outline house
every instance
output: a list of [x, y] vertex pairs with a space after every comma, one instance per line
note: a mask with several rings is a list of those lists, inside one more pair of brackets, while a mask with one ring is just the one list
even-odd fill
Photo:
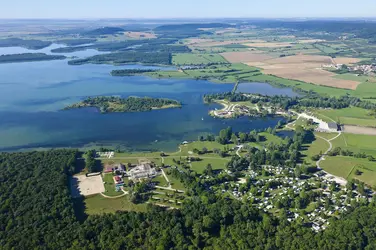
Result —
[[337, 123], [333, 122], [329, 122], [328, 125], [328, 126], [330, 130], [339, 131], [341, 130]]
[[113, 167], [108, 165], [106, 165], [105, 168], [104, 173], [112, 173], [113, 171]]
[[128, 175], [130, 179], [136, 180], [148, 178], [151, 178], [157, 175], [157, 172], [155, 168], [150, 164], [146, 163], [147, 164], [141, 164], [133, 168], [127, 172]]
[[124, 165], [120, 163], [113, 166], [113, 172], [118, 175], [123, 175], [121, 174], [126, 173], [126, 170], [125, 165]]
[[119, 176], [115, 176], [113, 177], [115, 185], [123, 185], [124, 183], [123, 179]]

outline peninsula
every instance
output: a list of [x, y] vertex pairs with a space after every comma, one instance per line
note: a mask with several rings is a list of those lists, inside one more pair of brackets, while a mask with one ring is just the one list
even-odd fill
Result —
[[154, 110], [158, 109], [175, 108], [181, 108], [181, 103], [177, 101], [163, 98], [139, 97], [127, 97], [129, 98], [113, 97], [100, 96], [98, 97], [89, 97], [82, 101], [68, 106], [63, 109], [65, 110], [88, 107], [95, 107], [99, 109], [101, 113], [124, 112], [142, 112]]

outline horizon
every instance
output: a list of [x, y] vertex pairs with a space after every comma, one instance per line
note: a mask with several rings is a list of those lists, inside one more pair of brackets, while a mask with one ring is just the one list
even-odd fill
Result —
[[2, 4], [0, 11], [0, 19], [101, 19], [199, 19], [228, 18], [247, 19], [251, 18], [272, 19], [282, 19], [311, 18], [315, 19], [328, 18], [376, 18], [375, 12], [371, 10], [376, 9], [376, 2], [372, 0], [363, 0], [361, 4], [351, 1], [331, 0], [333, 1], [319, 0], [312, 2], [302, 2], [299, 0], [270, 0], [267, 2], [253, 2], [245, 0], [234, 0], [230, 3], [224, 0], [205, 0], [207, 1], [192, 0], [188, 2], [178, 2], [171, 0], [157, 1], [143, 0], [136, 2], [119, 2], [112, 0], [104, 2], [100, 0], [91, 0], [89, 6], [87, 1], [79, 1], [72, 0], [60, 1], [36, 0], [31, 2], [27, 0], [14, 0]]

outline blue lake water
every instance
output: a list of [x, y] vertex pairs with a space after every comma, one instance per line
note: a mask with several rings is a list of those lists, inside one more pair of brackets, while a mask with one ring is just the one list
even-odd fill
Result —
[[[244, 117], [239, 119], [229, 120], [214, 119], [208, 115], [208, 111], [219, 106], [216, 105], [205, 105], [202, 100], [203, 95], [207, 93], [223, 92], [232, 90], [233, 84], [217, 84], [205, 81], [165, 79], [159, 80], [146, 77], [113, 77], [109, 74], [111, 70], [118, 68], [148, 68], [140, 65], [114, 66], [108, 65], [93, 65], [69, 66], [66, 60], [55, 61], [0, 64], [0, 150], [16, 150], [59, 147], [81, 147], [117, 145], [124, 149], [140, 151], [147, 150], [162, 150], [167, 151], [176, 150], [179, 143], [185, 140], [196, 140], [199, 135], [207, 133], [218, 133], [220, 129], [230, 126], [236, 131], [247, 131], [275, 126], [281, 118], [251, 119]], [[137, 113], [121, 113], [101, 114], [92, 108], [64, 111], [60, 110], [67, 105], [76, 102], [86, 97], [96, 95], [107, 95], [164, 97], [182, 101], [183, 105], [182, 109], [171, 109]], [[296, 94], [290, 89], [275, 88], [267, 84], [259, 83], [239, 84], [239, 91], [252, 93], [294, 95]], [[31, 51], [21, 48], [0, 48], [0, 54], [5, 54], [31, 52], [39, 52], [50, 53], [51, 49], [59, 46], [54, 45], [39, 51]], [[65, 55], [82, 57], [98, 54], [98, 51], [89, 50], [71, 53]]]

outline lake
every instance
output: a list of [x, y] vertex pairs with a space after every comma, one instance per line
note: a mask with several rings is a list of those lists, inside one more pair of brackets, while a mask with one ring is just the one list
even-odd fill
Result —
[[[0, 150], [12, 151], [59, 147], [73, 147], [86, 148], [94, 146], [117, 146], [123, 149], [138, 151], [153, 150], [174, 151], [182, 141], [196, 140], [200, 134], [217, 133], [222, 129], [231, 125], [235, 131], [247, 131], [269, 127], [274, 127], [282, 118], [243, 118], [227, 120], [216, 119], [209, 116], [207, 111], [220, 107], [216, 105], [205, 105], [202, 100], [203, 95], [207, 93], [223, 92], [232, 90], [234, 84], [217, 84], [206, 81], [166, 79], [161, 80], [138, 76], [130, 77], [113, 77], [109, 74], [112, 69], [137, 68], [151, 68], [138, 65], [117, 66], [105, 65], [91, 65], [69, 66], [66, 60], [53, 61], [0, 64]], [[96, 109], [90, 108], [75, 110], [61, 111], [62, 108], [86, 97], [96, 95], [145, 96], [170, 98], [181, 101], [184, 106], [180, 109], [170, 109], [139, 113], [122, 113], [100, 114]], [[276, 88], [264, 83], [239, 84], [239, 89], [250, 93], [296, 95], [291, 89]], [[5, 54], [31, 52], [41, 52], [19, 48], [0, 48], [0, 54]], [[83, 52], [66, 53], [67, 56], [73, 56], [84, 57], [100, 53], [94, 50], [88, 50]], [[54, 44], [48, 48], [42, 49], [43, 53], [49, 53], [52, 48], [60, 47]]]

